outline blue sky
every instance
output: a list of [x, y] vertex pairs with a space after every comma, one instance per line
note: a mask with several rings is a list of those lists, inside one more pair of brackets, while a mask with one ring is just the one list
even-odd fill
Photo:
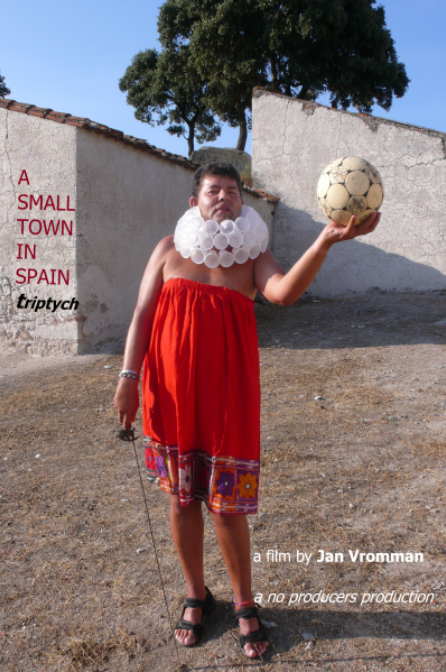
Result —
[[[178, 154], [187, 155], [186, 140], [170, 136], [162, 127], [151, 127], [136, 120], [133, 115], [134, 109], [126, 104], [125, 95], [118, 90], [118, 82], [135, 53], [141, 50], [158, 47], [156, 24], [160, 0], [126, 0], [79, 0], [75, 3], [62, 3], [58, 0], [7, 2], [2, 9], [2, 37], [0, 43], [0, 70], [15, 100], [85, 117], [147, 140], [152, 144]], [[442, 0], [427, 0], [411, 3], [401, 0], [384, 0], [386, 21], [396, 45], [399, 60], [404, 63], [411, 82], [407, 94], [401, 99], [396, 99], [388, 114], [377, 106], [374, 115], [446, 132], [446, 89], [445, 85], [446, 49], [444, 30], [446, 23], [446, 3]], [[227, 128], [215, 144], [219, 146], [235, 146], [238, 131]], [[250, 137], [246, 149], [251, 152]]]

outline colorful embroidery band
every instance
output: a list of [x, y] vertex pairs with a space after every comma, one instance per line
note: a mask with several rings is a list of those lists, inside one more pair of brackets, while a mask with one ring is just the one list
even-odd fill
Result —
[[145, 437], [146, 461], [149, 480], [153, 480], [158, 477], [163, 491], [179, 495], [181, 504], [185, 505], [197, 499], [204, 501], [210, 511], [221, 514], [256, 514], [258, 507], [259, 471], [259, 461], [236, 459], [230, 456], [212, 457], [199, 450], [192, 450], [180, 455], [177, 446], [167, 446], [151, 441], [150, 437]]

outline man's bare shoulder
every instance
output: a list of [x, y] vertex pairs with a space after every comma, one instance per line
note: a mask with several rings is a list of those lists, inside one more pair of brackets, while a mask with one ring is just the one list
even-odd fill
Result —
[[144, 275], [143, 281], [148, 278], [154, 277], [160, 274], [162, 276], [163, 269], [173, 250], [176, 251], [172, 236], [167, 236], [159, 241], [153, 250], [148, 261]]
[[152, 255], [152, 257], [160, 258], [165, 257], [173, 250], [175, 250], [174, 240], [174, 236], [172, 235], [161, 239], [154, 249]]

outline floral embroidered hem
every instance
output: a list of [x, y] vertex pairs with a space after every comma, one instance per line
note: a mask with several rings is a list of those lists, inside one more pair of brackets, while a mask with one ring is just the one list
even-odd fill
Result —
[[191, 450], [179, 455], [178, 446], [166, 446], [153, 441], [148, 437], [144, 437], [148, 478], [152, 481], [159, 477], [161, 489], [166, 492], [179, 495], [181, 505], [186, 505], [195, 500], [203, 500], [210, 512], [221, 514], [256, 514], [258, 507], [259, 471], [259, 461], [238, 459], [230, 456], [210, 456], [200, 450]]

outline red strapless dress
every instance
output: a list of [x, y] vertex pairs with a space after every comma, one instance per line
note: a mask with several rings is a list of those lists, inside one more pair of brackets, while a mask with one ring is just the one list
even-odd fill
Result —
[[143, 379], [143, 421], [146, 440], [146, 460], [149, 473], [157, 473], [163, 490], [179, 495], [181, 504], [185, 505], [197, 498], [203, 500], [211, 511], [224, 514], [244, 514], [257, 512], [259, 481], [260, 435], [260, 376], [257, 334], [253, 301], [238, 291], [184, 279], [171, 279], [164, 284], [160, 294], [154, 319], [150, 344], [145, 360]]

